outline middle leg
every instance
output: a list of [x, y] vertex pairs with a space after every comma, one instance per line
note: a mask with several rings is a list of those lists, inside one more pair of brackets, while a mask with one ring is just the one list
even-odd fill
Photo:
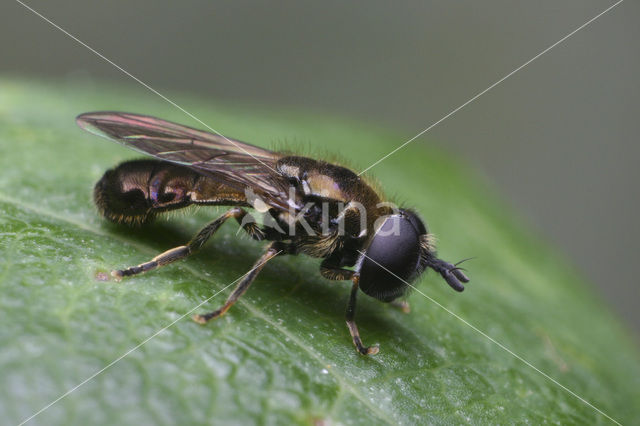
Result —
[[283, 244], [275, 242], [270, 244], [270, 245], [263, 255], [258, 259], [252, 268], [241, 280], [237, 285], [223, 306], [212, 312], [205, 314], [197, 314], [192, 317], [193, 320], [201, 324], [205, 324], [209, 321], [225, 314], [228, 309], [245, 293], [259, 273], [268, 261], [280, 254], [282, 254], [284, 250]]

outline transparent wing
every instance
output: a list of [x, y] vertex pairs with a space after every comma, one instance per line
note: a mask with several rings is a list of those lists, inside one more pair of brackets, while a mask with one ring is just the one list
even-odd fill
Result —
[[276, 171], [276, 162], [280, 157], [277, 153], [229, 138], [148, 116], [119, 112], [93, 112], [79, 115], [76, 120], [80, 127], [92, 133], [123, 144], [131, 148], [159, 159], [188, 166], [207, 176], [220, 180], [224, 183], [242, 190], [251, 189], [253, 193], [269, 206], [287, 210], [294, 201], [289, 199], [289, 181]]

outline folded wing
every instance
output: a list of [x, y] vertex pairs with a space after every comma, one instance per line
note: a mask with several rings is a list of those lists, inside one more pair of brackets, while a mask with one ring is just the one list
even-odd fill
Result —
[[277, 172], [276, 164], [281, 155], [274, 152], [222, 136], [148, 116], [119, 112], [94, 112], [80, 115], [76, 120], [80, 127], [94, 134], [102, 136], [159, 159], [188, 166], [200, 173], [242, 190], [248, 189], [270, 207], [286, 210], [294, 206], [294, 201], [289, 199], [289, 181]]

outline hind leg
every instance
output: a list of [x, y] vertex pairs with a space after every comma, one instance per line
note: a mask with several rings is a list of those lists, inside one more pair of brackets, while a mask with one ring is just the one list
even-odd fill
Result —
[[215, 233], [226, 220], [233, 217], [252, 238], [259, 240], [264, 239], [264, 234], [254, 221], [242, 224], [242, 220], [248, 213], [243, 209], [239, 207], [234, 207], [215, 220], [211, 222], [201, 229], [187, 244], [173, 248], [162, 253], [150, 260], [136, 266], [129, 267], [125, 269], [112, 271], [111, 275], [120, 280], [124, 277], [136, 275], [164, 266], [177, 260], [185, 258], [200, 249]]

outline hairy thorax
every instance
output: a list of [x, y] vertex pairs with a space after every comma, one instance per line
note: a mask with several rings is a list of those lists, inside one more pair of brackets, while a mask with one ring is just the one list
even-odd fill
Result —
[[287, 225], [295, 227], [293, 239], [302, 253], [315, 257], [324, 257], [350, 243], [353, 239], [362, 240], [373, 234], [373, 225], [379, 214], [380, 197], [362, 178], [349, 169], [336, 165], [304, 157], [291, 156], [280, 159], [277, 165], [278, 171], [289, 178], [292, 185], [296, 190], [297, 203], [303, 207], [302, 213], [295, 216], [290, 212], [279, 212], [279, 219]]

